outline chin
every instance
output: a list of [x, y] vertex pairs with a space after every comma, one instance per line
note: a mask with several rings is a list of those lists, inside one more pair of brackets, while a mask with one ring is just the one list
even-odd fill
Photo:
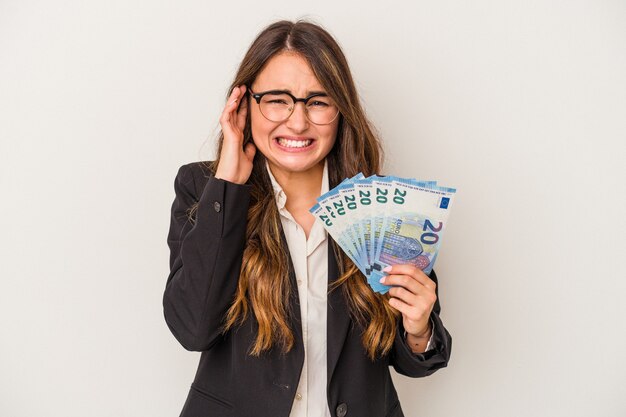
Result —
[[314, 168], [319, 165], [323, 164], [323, 159], [319, 160], [311, 161], [283, 161], [279, 160], [271, 161], [273, 160], [268, 160], [273, 169], [277, 169], [287, 173], [287, 172], [291, 173], [304, 172], [308, 171]]

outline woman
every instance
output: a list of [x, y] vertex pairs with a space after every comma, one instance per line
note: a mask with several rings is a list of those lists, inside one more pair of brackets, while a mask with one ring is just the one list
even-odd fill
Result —
[[360, 272], [308, 211], [319, 195], [360, 171], [369, 176], [380, 172], [381, 146], [362, 110], [346, 59], [333, 37], [313, 23], [280, 21], [265, 28], [253, 42], [238, 70], [220, 120], [221, 128], [217, 161], [182, 165], [177, 175], [168, 243], [171, 251], [169, 275], [163, 301], [166, 323], [185, 349], [203, 352], [181, 416], [294, 417], [403, 416], [388, 366], [410, 377], [426, 376], [447, 365], [452, 340], [439, 318], [435, 273], [429, 276], [409, 265], [394, 265], [383, 282], [394, 287], [385, 296], [373, 292]]

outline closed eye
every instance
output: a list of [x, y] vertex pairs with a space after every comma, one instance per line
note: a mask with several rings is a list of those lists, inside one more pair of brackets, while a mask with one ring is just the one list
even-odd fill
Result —
[[279, 104], [286, 105], [288, 104], [286, 100], [282, 99], [270, 99], [272, 100], [267, 100], [267, 103], [274, 104]]
[[311, 101], [309, 104], [309, 106], [320, 107], [325, 107], [329, 106], [329, 104], [325, 102], [319, 101]]

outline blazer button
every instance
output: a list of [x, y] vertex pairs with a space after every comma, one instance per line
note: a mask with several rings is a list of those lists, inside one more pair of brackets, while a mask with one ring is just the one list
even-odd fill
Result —
[[343, 403], [340, 403], [336, 409], [336, 413], [337, 417], [342, 417], [346, 416], [348, 407], [347, 408], [347, 404]]
[[220, 203], [216, 201], [213, 205], [214, 209], [216, 212], [220, 212], [221, 210], [221, 205]]

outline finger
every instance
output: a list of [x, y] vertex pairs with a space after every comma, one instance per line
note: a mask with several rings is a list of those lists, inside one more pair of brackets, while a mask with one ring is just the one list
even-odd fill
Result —
[[411, 306], [420, 310], [429, 310], [433, 308], [437, 298], [436, 294], [433, 291], [429, 290], [422, 286], [422, 290], [415, 293], [412, 292], [403, 287], [396, 286], [398, 287], [392, 287], [388, 292], [390, 296], [398, 299]]
[[235, 87], [231, 93], [227, 101], [223, 114], [226, 113], [230, 119], [233, 115], [237, 111], [242, 95], [240, 87]]
[[403, 287], [397, 286], [399, 287], [392, 287], [388, 292], [391, 297], [395, 298], [400, 300], [406, 304], [411, 306], [415, 306], [419, 304], [418, 296], [414, 293], [410, 291]]
[[[406, 275], [389, 275], [380, 279], [380, 282], [391, 287], [390, 292], [395, 291], [394, 288], [402, 288], [423, 299], [427, 304], [434, 305], [437, 299], [436, 291], [432, 288], [430, 288], [422, 284], [413, 277]], [[412, 305], [417, 305], [413, 303], [420, 303], [417, 299], [408, 303]]]
[[233, 134], [234, 123], [233, 118], [237, 117], [236, 116], [236, 112], [238, 100], [239, 95], [241, 90], [236, 87], [231, 93], [220, 117], [219, 121], [223, 131], [228, 134], [229, 137], [232, 132]]
[[239, 86], [235, 86], [231, 92], [231, 93], [227, 101], [227, 105], [229, 106], [231, 105], [240, 98], [241, 94], [241, 88], [240, 90]]
[[248, 109], [247, 102], [247, 96], [244, 95], [241, 101], [237, 116], [237, 127], [242, 130], [243, 130], [245, 126]]
[[[390, 295], [395, 296], [399, 293], [399, 297], [412, 306], [427, 305], [433, 307], [437, 300], [437, 296], [435, 290], [427, 287], [423, 285], [411, 277], [404, 275], [390, 275], [381, 279], [381, 283], [392, 286], [389, 291]], [[406, 294], [404, 291], [412, 293], [412, 295]]]
[[413, 265], [407, 264], [397, 264], [395, 265], [389, 266], [383, 270], [385, 272], [390, 275], [393, 274], [399, 274], [408, 275], [412, 277], [423, 285], [430, 289], [435, 290], [437, 284], [432, 280], [421, 270]]
[[402, 313], [405, 319], [407, 319], [413, 322], [419, 322], [430, 316], [432, 309], [421, 306], [412, 306], [403, 300], [399, 298], [391, 297], [388, 301], [389, 305]]
[[418, 281], [409, 275], [395, 275], [388, 275], [383, 277], [379, 280], [382, 284], [390, 286], [399, 286], [404, 288], [410, 291], [415, 294], [417, 294], [426, 291], [430, 290]]
[[413, 315], [411, 313], [412, 307], [404, 302], [401, 300], [393, 297], [388, 300], [389, 305], [400, 312], [407, 317], [411, 317]]

